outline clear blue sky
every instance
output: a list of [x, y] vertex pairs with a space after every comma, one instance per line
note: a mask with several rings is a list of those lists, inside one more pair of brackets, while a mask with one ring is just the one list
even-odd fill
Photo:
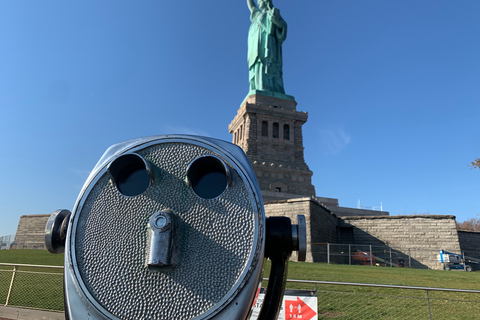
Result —
[[[231, 141], [227, 128], [248, 91], [248, 72], [246, 58], [249, 11], [245, 0], [126, 1], [112, 0], [66, 1], [2, 0], [0, 7], [0, 235], [15, 234], [20, 215], [47, 214], [62, 208], [71, 210], [87, 175], [106, 149], [114, 143], [142, 136], [172, 133], [200, 134]], [[359, 198], [364, 206], [382, 206], [393, 215], [420, 213], [456, 215], [460, 222], [480, 214], [480, 170], [470, 170], [468, 164], [480, 155], [480, 0], [273, 0], [289, 27], [287, 39], [283, 46], [285, 92], [296, 97], [299, 111], [308, 111], [309, 119], [303, 128], [306, 161], [312, 171], [317, 196], [338, 198], [341, 206], [356, 207]]]

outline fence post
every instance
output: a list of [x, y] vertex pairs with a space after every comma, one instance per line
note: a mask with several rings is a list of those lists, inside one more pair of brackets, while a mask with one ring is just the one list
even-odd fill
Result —
[[14, 267], [13, 271], [10, 285], [7, 296], [5, 304], [5, 306], [8, 306], [11, 294], [15, 279], [16, 276], [17, 266], [14, 266]]
[[429, 297], [429, 290], [426, 290], [427, 298], [427, 302], [428, 308], [429, 318], [430, 320], [432, 319], [431, 310], [430, 302]]
[[389, 249], [390, 249], [390, 257], [389, 255], [390, 262], [390, 266], [393, 267], [392, 252], [391, 246]]
[[351, 246], [349, 243], [348, 247], [349, 245], [349, 265], [351, 265]]
[[327, 243], [327, 264], [330, 264], [330, 243]]
[[386, 250], [384, 250], [384, 255], [385, 261], [384, 266], [385, 264], [385, 268], [387, 268], [386, 254]]
[[370, 265], [373, 266], [373, 258], [372, 249], [372, 245], [370, 245]]
[[412, 267], [411, 262], [411, 256], [410, 247], [408, 250], [409, 265], [410, 269]]

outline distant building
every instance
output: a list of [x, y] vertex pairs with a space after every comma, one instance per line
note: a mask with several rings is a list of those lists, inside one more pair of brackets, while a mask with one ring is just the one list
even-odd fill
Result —
[[18, 226], [15, 236], [14, 241], [11, 246], [11, 249], [46, 249], [45, 244], [45, 227], [49, 217], [50, 217], [50, 214], [43, 214], [41, 215], [24, 215], [20, 216], [20, 220]]
[[14, 236], [12, 235], [9, 235], [5, 236], [1, 236], [0, 239], [0, 250], [2, 250], [9, 249], [12, 242], [13, 242]]

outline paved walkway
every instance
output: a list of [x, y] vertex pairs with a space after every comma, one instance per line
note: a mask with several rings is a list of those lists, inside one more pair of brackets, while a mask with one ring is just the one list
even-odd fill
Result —
[[0, 306], [0, 320], [65, 320], [64, 312], [53, 312], [37, 310], [29, 309], [25, 309], [12, 307]]

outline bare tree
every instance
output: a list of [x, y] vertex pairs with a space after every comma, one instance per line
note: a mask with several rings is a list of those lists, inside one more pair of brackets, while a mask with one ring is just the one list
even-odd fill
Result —
[[457, 228], [458, 230], [469, 231], [480, 231], [480, 218], [471, 218], [467, 220], [462, 222], [457, 222]]
[[468, 166], [471, 167], [473, 170], [473, 168], [477, 168], [480, 169], [480, 158], [475, 159], [472, 163], [471, 161], [471, 164]]

